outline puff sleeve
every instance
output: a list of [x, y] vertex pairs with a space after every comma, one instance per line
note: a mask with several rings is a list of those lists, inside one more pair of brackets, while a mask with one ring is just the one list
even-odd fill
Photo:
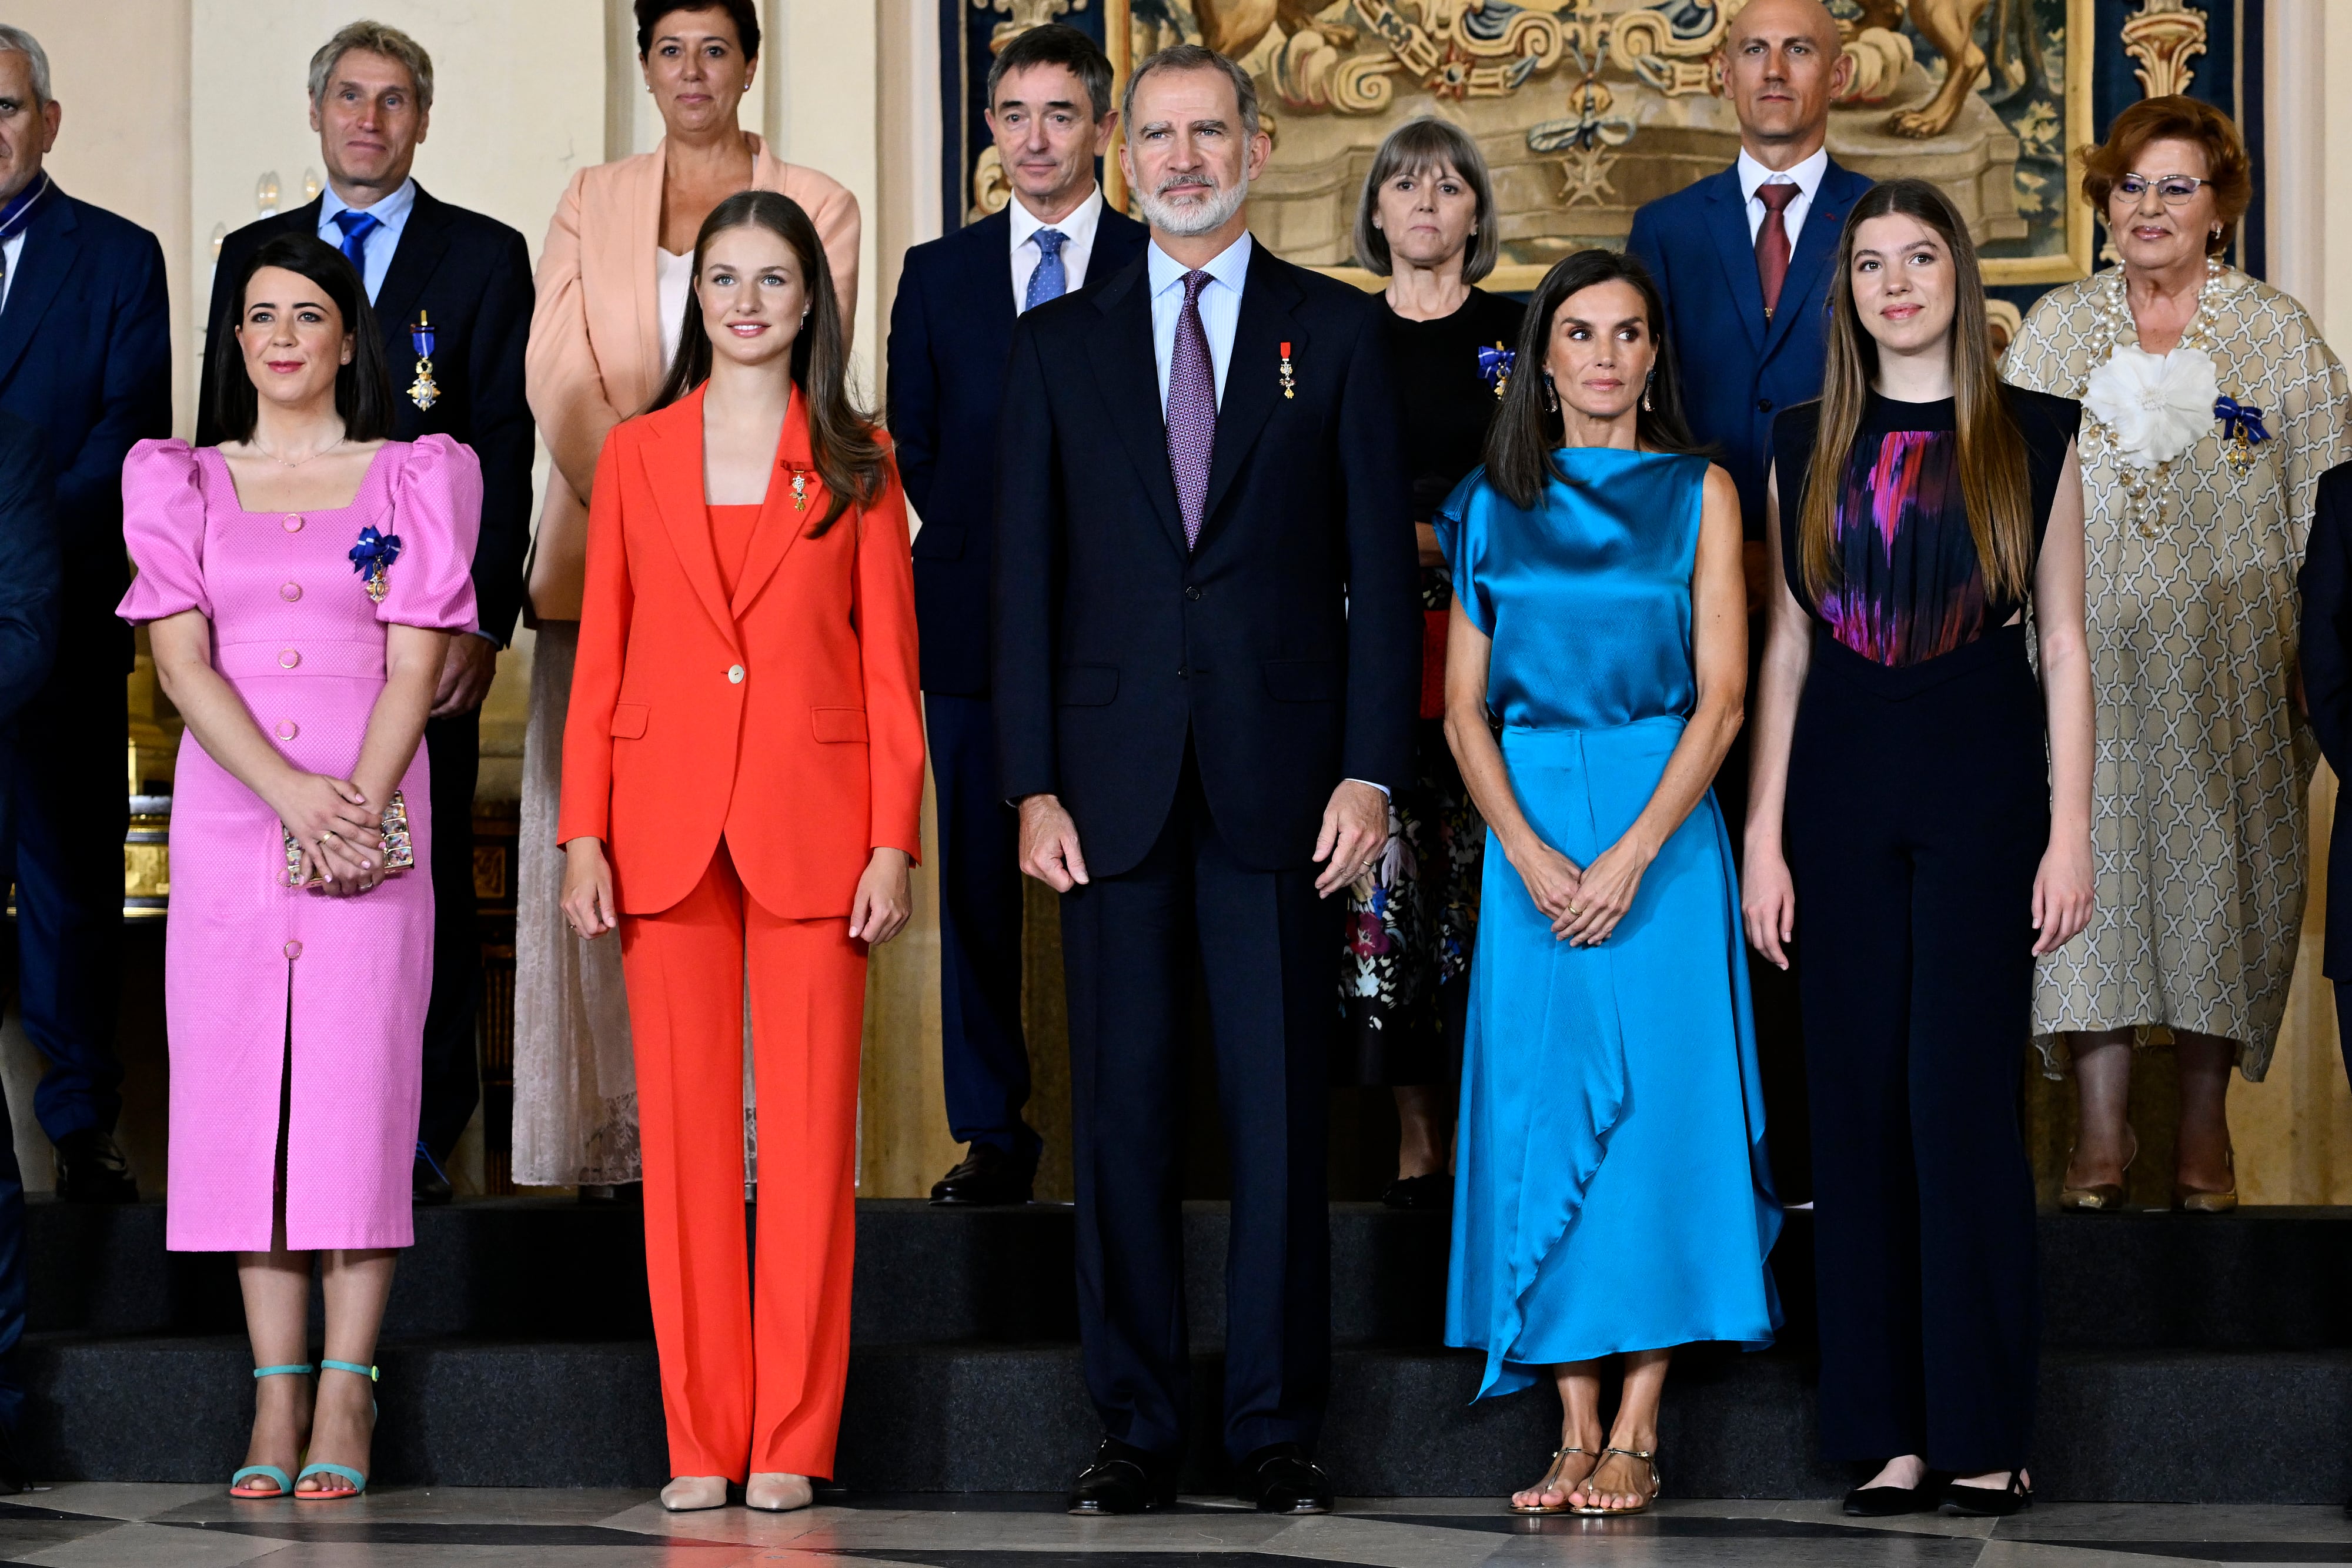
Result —
[[121, 475], [125, 545], [137, 574], [117, 610], [118, 617], [133, 624], [155, 621], [194, 610], [210, 618], [215, 614], [204, 572], [205, 515], [197, 455], [188, 443], [175, 439], [149, 439], [134, 444], [124, 462]]
[[478, 538], [483, 494], [480, 465], [473, 451], [446, 435], [431, 434], [415, 441], [393, 486], [393, 512], [383, 531], [400, 537], [400, 554], [385, 573], [387, 593], [376, 608], [379, 622], [456, 632], [474, 632], [478, 625], [478, 609], [470, 574]]

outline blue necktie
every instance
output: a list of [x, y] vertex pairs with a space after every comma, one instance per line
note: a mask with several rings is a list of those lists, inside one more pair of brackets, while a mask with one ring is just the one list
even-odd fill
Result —
[[1024, 311], [1048, 300], [1059, 298], [1066, 291], [1066, 275], [1060, 253], [1068, 237], [1056, 229], [1046, 228], [1037, 231], [1034, 237], [1041, 254], [1041, 259], [1028, 280], [1024, 305]]
[[380, 220], [367, 212], [346, 209], [335, 214], [332, 220], [344, 235], [341, 249], [365, 283], [365, 249], [368, 236], [382, 225]]

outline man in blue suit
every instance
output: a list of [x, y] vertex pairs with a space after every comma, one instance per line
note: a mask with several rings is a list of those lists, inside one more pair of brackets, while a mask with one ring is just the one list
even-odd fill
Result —
[[990, 74], [988, 121], [1014, 195], [1005, 210], [908, 252], [893, 309], [887, 348], [887, 419], [909, 502], [923, 522], [912, 549], [929, 739], [937, 800], [940, 874], [943, 1066], [950, 1126], [969, 1153], [931, 1191], [935, 1204], [1025, 1203], [1031, 1195], [1041, 1141], [1022, 1117], [1032, 1082], [1019, 1015], [1023, 900], [1017, 860], [1017, 818], [1000, 794], [990, 683], [990, 603], [999, 402], [1015, 319], [1021, 312], [1116, 271], [1143, 253], [1149, 231], [1106, 204], [1094, 172], [1116, 125], [1109, 61], [1084, 32], [1051, 23], [1016, 35], [996, 57]]
[[[1750, 616], [1760, 613], [1771, 578], [1766, 537], [1765, 497], [1772, 424], [1780, 410], [1820, 397], [1825, 360], [1824, 310], [1844, 214], [1873, 182], [1832, 162], [1825, 146], [1829, 108], [1851, 74], [1833, 21], [1821, 0], [1753, 0], [1733, 19], [1724, 46], [1723, 79], [1741, 128], [1741, 149], [1733, 167], [1643, 206], [1636, 214], [1627, 247], [1651, 268], [1665, 303], [1670, 347], [1679, 356], [1687, 416], [1698, 439], [1716, 445], [1741, 497]], [[1809, 1114], [1793, 977], [1771, 966], [1751, 963], [1759, 1050], [1777, 1185], [1786, 1202], [1810, 1199]], [[1748, 755], [1743, 736], [1718, 773], [1716, 789], [1735, 829], [1745, 819]], [[1751, 622], [1751, 683], [1762, 643], [1759, 627]]]
[[119, 216], [70, 197], [42, 169], [62, 120], [41, 46], [20, 29], [0, 26], [0, 408], [42, 431], [53, 474], [63, 573], [52, 671], [17, 718], [13, 841], [0, 838], [0, 874], [13, 874], [17, 909], [17, 988], [26, 1031], [47, 1062], [35, 1098], [38, 1119], [58, 1151], [59, 1196], [74, 1201], [134, 1201], [137, 1187], [113, 1138], [121, 1072], [114, 1045], [127, 806], [125, 676], [132, 663], [131, 632], [113, 612], [129, 581], [122, 532], [121, 468], [134, 441], [171, 434], [170, 313], [162, 251], [154, 235]]

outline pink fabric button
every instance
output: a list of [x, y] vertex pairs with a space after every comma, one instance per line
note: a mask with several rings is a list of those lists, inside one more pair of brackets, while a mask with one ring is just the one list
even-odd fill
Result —
[[303, 949], [302, 944], [298, 940], [289, 940], [283, 945], [282, 951], [285, 957], [290, 960], [297, 959], [301, 956]]
[[289, 670], [299, 666], [301, 662], [301, 655], [298, 650], [289, 648], [281, 651], [278, 658], [278, 666]]
[[282, 600], [289, 603], [299, 601], [302, 596], [302, 589], [299, 583], [289, 581], [281, 585], [278, 591]]
[[298, 514], [289, 514], [284, 517], [283, 525], [285, 531], [291, 533], [298, 532], [303, 528], [303, 517]]
[[282, 719], [275, 726], [275, 732], [278, 739], [289, 741], [299, 736], [299, 726], [291, 719]]

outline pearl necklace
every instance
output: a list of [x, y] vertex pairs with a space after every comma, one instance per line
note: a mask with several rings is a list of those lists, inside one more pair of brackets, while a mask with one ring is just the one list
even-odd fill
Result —
[[[2174, 458], [2147, 468], [2125, 461], [2116, 465], [2125, 498], [2125, 516], [2144, 538], [2155, 539], [2169, 520]], [[2111, 355], [2119, 349], [2138, 347], [2139, 332], [2130, 312], [2124, 269], [2118, 266], [2108, 272], [2109, 281], [2100, 293], [2097, 316]], [[2199, 350], [2212, 358], [2218, 345], [2210, 328], [2208, 307], [2227, 268], [2218, 258], [2208, 256], [2204, 284], [2177, 348]], [[2111, 448], [2119, 445], [2115, 431], [2084, 408], [2084, 420], [2097, 429]]]

